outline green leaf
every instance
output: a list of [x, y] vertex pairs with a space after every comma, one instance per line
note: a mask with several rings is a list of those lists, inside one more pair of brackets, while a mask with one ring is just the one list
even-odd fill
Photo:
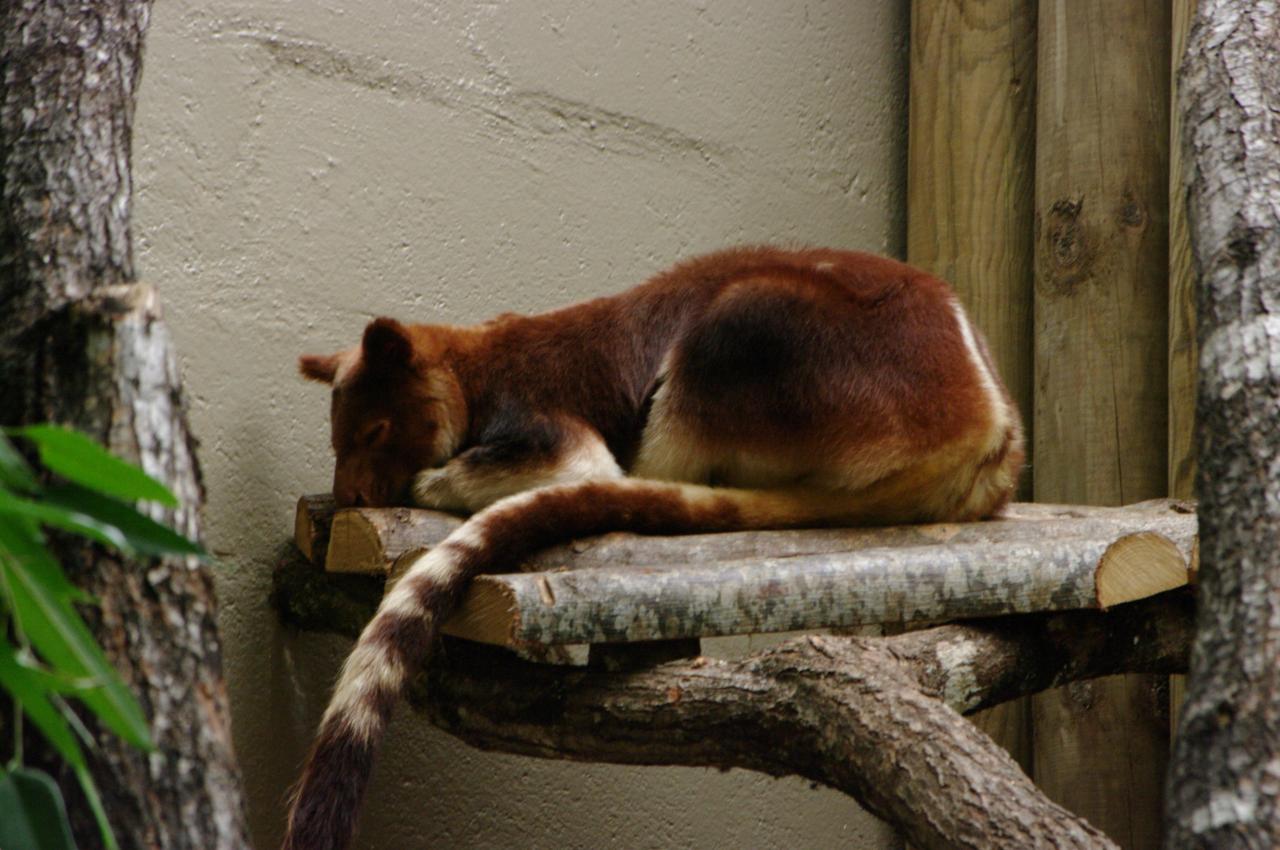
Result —
[[129, 504], [73, 484], [61, 484], [46, 491], [38, 501], [20, 498], [0, 489], [0, 514], [28, 519], [74, 533], [132, 555], [146, 557], [174, 554], [204, 556], [205, 552], [200, 546], [140, 513]]
[[119, 846], [112, 831], [95, 784], [86, 766], [80, 766], [73, 769], [99, 828], [105, 850], [119, 850]]
[[[93, 602], [88, 595], [67, 580], [60, 566], [46, 548], [43, 535], [38, 525], [32, 520], [22, 517], [6, 515], [0, 511], [0, 558], [7, 554], [24, 564], [36, 580], [42, 583], [50, 593], [61, 599], [77, 602]], [[21, 612], [15, 611], [15, 615], [20, 618]], [[0, 584], [1, 592], [4, 584]]]
[[[38, 674], [25, 667], [20, 661], [14, 648], [0, 634], [0, 686], [15, 698], [20, 708], [41, 733], [66, 761], [76, 766], [85, 764], [83, 755], [71, 730], [59, 711], [49, 702], [47, 685]], [[8, 846], [0, 842], [0, 847]]]
[[139, 706], [119, 676], [106, 659], [83, 621], [67, 599], [52, 591], [46, 582], [27, 564], [12, 557], [0, 557], [0, 577], [23, 632], [48, 666], [58, 675], [95, 681], [98, 685], [78, 691], [77, 696], [109, 728], [134, 745], [148, 749], [152, 747], [146, 722]]
[[12, 490], [27, 492], [36, 492], [40, 489], [38, 484], [26, 462], [4, 435], [0, 432], [0, 484]]
[[0, 490], [0, 514], [31, 520], [68, 531], [120, 550], [127, 550], [128, 542], [123, 532], [112, 525], [100, 522], [88, 515], [50, 502], [47, 498], [40, 502], [18, 497], [4, 490]]
[[61, 484], [48, 490], [43, 496], [44, 503], [64, 510], [75, 517], [86, 518], [99, 526], [115, 529], [122, 535], [126, 550], [145, 556], [157, 556], [171, 554], [205, 556], [204, 548], [140, 513], [129, 504], [74, 484]]
[[0, 772], [0, 848], [7, 850], [75, 850], [75, 844], [73, 840], [62, 795], [56, 784], [46, 773], [32, 769], [20, 768], [15, 770]]
[[169, 490], [136, 467], [114, 457], [93, 441], [74, 430], [50, 425], [35, 425], [21, 428], [10, 429], [9, 433], [27, 438], [36, 444], [41, 462], [52, 471], [87, 488], [126, 500], [146, 499], [177, 508], [178, 502]]

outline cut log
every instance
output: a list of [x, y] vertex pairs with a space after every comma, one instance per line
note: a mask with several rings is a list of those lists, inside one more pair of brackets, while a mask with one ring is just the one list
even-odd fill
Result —
[[1153, 532], [1139, 532], [1124, 536], [1109, 546], [1099, 563], [1096, 573], [1097, 600], [1100, 609], [1148, 597], [1189, 583], [1191, 570], [1188, 560], [1168, 538]]
[[333, 515], [324, 564], [326, 569], [332, 572], [383, 573], [402, 554], [413, 549], [437, 544], [462, 523], [458, 517], [439, 512], [404, 508], [383, 508], [379, 509], [353, 509], [338, 511]]
[[294, 538], [295, 543], [306, 559], [318, 565], [322, 566], [329, 539], [330, 527], [335, 509], [335, 503], [331, 494], [305, 495], [299, 498], [296, 508]]
[[[900, 527], [759, 531], [665, 537], [648, 537], [614, 533], [549, 548], [528, 560], [526, 568], [617, 566], [631, 564], [683, 563], [843, 552], [861, 548], [989, 542], [993, 544], [1072, 537], [1099, 537], [1151, 530], [1170, 538], [1189, 560], [1194, 550], [1195, 521], [1193, 503], [1176, 500], [1154, 500], [1118, 508], [1030, 504], [1012, 504], [998, 520], [963, 524], [949, 523]], [[310, 561], [333, 572], [386, 573], [404, 553], [434, 546], [462, 522], [460, 518], [439, 512], [404, 508], [333, 510], [327, 496], [305, 496], [299, 501], [294, 541]], [[329, 526], [338, 528], [331, 537]]]
[[474, 580], [460, 609], [443, 626], [446, 634], [506, 646], [624, 642], [851, 627], [879, 623], [962, 619], [1012, 613], [1097, 608], [1142, 598], [1188, 583], [1187, 561], [1171, 539], [1146, 531], [1120, 537], [1062, 538], [995, 546], [988, 543], [872, 549], [792, 557], [710, 562], [694, 566], [638, 565], [483, 576]]
[[[1015, 504], [996, 521], [875, 528], [767, 531], [660, 537], [616, 533], [555, 546], [509, 568], [529, 573], [482, 577], [473, 582], [463, 606], [443, 628], [448, 634], [526, 650], [535, 646], [691, 638], [983, 616], [1000, 613], [1109, 606], [1185, 584], [1196, 555], [1196, 519], [1189, 502], [1155, 500], [1121, 508]], [[312, 562], [327, 537], [326, 570], [381, 575], [395, 559], [389, 582], [393, 582], [420, 554], [443, 540], [462, 520], [439, 512], [402, 508], [333, 510], [323, 497], [304, 497], [299, 502], [295, 541]]]

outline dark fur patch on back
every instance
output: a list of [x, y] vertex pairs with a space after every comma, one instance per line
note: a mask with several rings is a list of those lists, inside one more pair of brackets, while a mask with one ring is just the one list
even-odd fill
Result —
[[872, 276], [847, 265], [828, 270], [781, 268], [737, 281], [718, 296], [675, 344], [670, 380], [672, 412], [709, 443], [775, 452], [778, 446], [816, 444], [831, 446], [899, 439], [920, 445], [921, 453], [954, 439], [986, 403], [968, 357], [945, 284], [904, 266], [888, 266]]

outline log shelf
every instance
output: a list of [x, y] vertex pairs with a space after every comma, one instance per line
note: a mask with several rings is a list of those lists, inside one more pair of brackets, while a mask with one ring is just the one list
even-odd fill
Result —
[[[1051, 687], [1120, 672], [1167, 674], [1186, 671], [1195, 607], [1187, 588], [1197, 565], [1196, 514], [1188, 502], [1160, 500], [1117, 508], [1017, 504], [991, 522], [886, 528], [753, 532], [665, 537], [612, 534], [568, 543], [539, 553], [505, 574], [479, 577], [445, 631], [450, 635], [408, 691], [409, 702], [434, 725], [479, 748], [541, 757], [601, 762], [749, 768], [777, 776], [795, 774], [840, 790], [890, 822], [913, 847], [940, 848], [1118, 850], [1101, 831], [1047, 799], [1003, 749], [963, 717]], [[283, 620], [298, 629], [357, 635], [405, 564], [459, 526], [458, 517], [409, 509], [335, 511], [329, 497], [304, 497], [298, 504], [295, 547], [276, 565], [274, 602]], [[833, 635], [799, 635], [736, 661], [699, 655], [700, 636], [784, 630], [833, 630]], [[847, 626], [940, 619], [961, 621], [875, 638], [838, 633]]]
[[[664, 641], [725, 635], [849, 628], [872, 624], [952, 620], [1010, 614], [1106, 608], [1187, 585], [1198, 561], [1194, 506], [1178, 500], [1156, 500], [1118, 508], [1029, 504], [1012, 504], [999, 519], [976, 523], [877, 528], [740, 532], [672, 537], [647, 537], [616, 533], [572, 542], [543, 551], [505, 573], [479, 577], [459, 610], [443, 627], [449, 635], [525, 651], [553, 646]], [[373, 600], [379, 582], [393, 582], [415, 557], [442, 541], [462, 520], [449, 514], [408, 508], [335, 510], [331, 497], [303, 496], [296, 507], [295, 542], [303, 557], [293, 564], [293, 581], [345, 581]], [[339, 577], [343, 573], [367, 576], [364, 580]]]

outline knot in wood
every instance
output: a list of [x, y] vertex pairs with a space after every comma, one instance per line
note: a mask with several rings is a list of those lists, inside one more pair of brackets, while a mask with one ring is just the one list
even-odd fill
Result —
[[1092, 256], [1091, 244], [1082, 221], [1083, 201], [1082, 197], [1078, 199], [1059, 199], [1051, 205], [1041, 225], [1043, 240], [1040, 247], [1042, 263], [1045, 273], [1039, 276], [1042, 287], [1047, 295], [1070, 294], [1088, 277]]
[[1087, 711], [1097, 702], [1097, 692], [1093, 681], [1073, 681], [1064, 686], [1063, 690], [1069, 703], [1079, 711]]
[[1121, 227], [1132, 230], [1140, 230], [1145, 229], [1149, 216], [1146, 208], [1131, 189], [1126, 188], [1122, 194], [1121, 201], [1117, 213], [1117, 220]]

